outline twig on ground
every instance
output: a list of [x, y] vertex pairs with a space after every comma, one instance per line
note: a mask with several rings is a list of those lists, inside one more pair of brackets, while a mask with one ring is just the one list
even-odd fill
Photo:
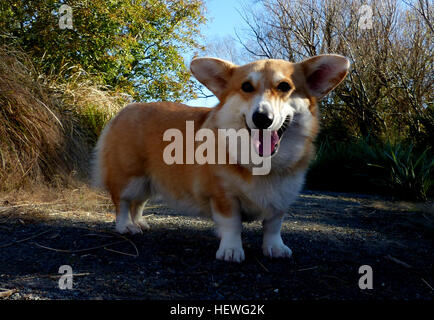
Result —
[[[112, 237], [121, 238], [122, 240], [114, 242], [104, 244], [88, 248], [81, 249], [75, 250], [70, 250], [53, 248], [46, 246], [40, 244], [34, 241], [33, 244], [41, 248], [48, 250], [65, 253], [79, 253], [91, 251], [102, 248], [108, 251], [116, 252], [117, 253], [134, 257], [139, 257], [139, 252], [135, 243], [123, 235], [108, 231], [99, 231], [101, 232], [110, 234]], [[119, 251], [112, 249], [108, 249], [107, 247], [122, 243], [124, 243], [127, 242], [131, 244], [135, 250], [135, 254], [131, 254]], [[104, 237], [104, 235], [99, 235], [94, 233], [90, 233], [86, 236], [97, 236]], [[95, 231], [89, 228], [84, 228], [88, 230]]]
[[271, 272], [258, 260], [255, 256], [255, 259], [262, 268], [268, 273]]
[[[76, 273], [74, 274], [75, 273], [71, 274], [71, 276], [76, 277], [83, 276], [87, 276], [92, 274], [90, 273]], [[64, 275], [59, 274], [61, 275], [43, 275], [38, 277], [60, 278]]]
[[388, 259], [409, 269], [413, 267], [408, 264], [398, 259], [391, 256], [392, 255], [387, 255], [386, 258]]
[[295, 272], [300, 272], [304, 271], [313, 270], [318, 268], [318, 266], [313, 266], [315, 267], [304, 268], [296, 270]]
[[121, 238], [126, 241], [130, 243], [132, 245], [136, 252], [135, 257], [137, 257], [139, 256], [139, 252], [135, 243], [126, 237], [120, 234], [109, 231], [101, 231], [112, 235], [116, 237]]
[[79, 253], [84, 252], [91, 251], [102, 248], [118, 244], [126, 242], [125, 240], [121, 240], [121, 241], [114, 242], [92, 247], [83, 249], [73, 250], [58, 249], [45, 246], [42, 245], [35, 242], [32, 243], [38, 247], [48, 250], [53, 251], [65, 253]]
[[15, 289], [8, 289], [0, 288], [0, 298], [7, 298], [9, 297], [14, 293], [18, 291]]
[[[34, 275], [21, 277], [20, 280], [26, 280], [38, 278], [59, 278], [63, 276], [62, 274], [57, 275], [49, 274], [36, 274]], [[90, 275], [93, 273], [73, 273], [72, 276], [85, 276]]]
[[424, 279], [422, 277], [421, 280], [433, 291], [434, 291], [433, 287]]
[[139, 256], [137, 254], [133, 254], [127, 253], [112, 249], [104, 247], [105, 250], [116, 253], [129, 256], [135, 257]]
[[92, 233], [88, 233], [90, 234], [85, 234], [85, 236], [92, 236], [106, 238], [111, 238], [114, 236], [110, 235], [103, 235]]
[[3, 248], [11, 246], [15, 244], [24, 242], [35, 238], [39, 236], [47, 233], [51, 231], [50, 230], [46, 230], [46, 231], [39, 233], [23, 239], [15, 241], [2, 245], [0, 245], [0, 248]]

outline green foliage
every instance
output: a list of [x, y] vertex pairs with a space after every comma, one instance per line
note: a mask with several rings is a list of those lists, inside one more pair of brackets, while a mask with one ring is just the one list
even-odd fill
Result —
[[417, 123], [420, 128], [409, 128], [411, 129], [408, 135], [407, 140], [414, 144], [416, 150], [422, 149], [426, 146], [433, 145], [434, 139], [434, 104], [430, 103], [432, 104], [423, 109], [423, 112], [421, 112], [413, 118], [413, 122]]
[[[198, 39], [200, 25], [205, 22], [202, 0], [71, 0], [67, 1], [49, 0], [13, 0], [0, 2], [0, 30], [15, 38], [16, 42], [39, 64], [43, 64], [45, 73], [58, 72], [66, 65], [72, 68], [64, 74], [65, 78], [79, 70], [84, 70], [94, 78], [97, 77], [102, 85], [107, 85], [118, 91], [126, 92], [138, 100], [179, 100], [194, 97], [193, 86], [189, 73], [184, 64], [181, 52], [199, 48]], [[73, 29], [59, 29], [59, 20], [65, 13], [59, 14], [60, 5], [67, 3], [72, 9]]]
[[336, 141], [326, 137], [318, 142], [317, 152], [307, 175], [307, 187], [314, 189], [323, 189], [336, 191], [361, 192], [368, 190], [376, 192], [371, 185], [370, 176], [381, 171], [379, 168], [370, 168], [367, 163], [377, 163], [377, 154], [369, 144], [363, 139], [359, 139], [350, 142]]
[[107, 113], [100, 109], [96, 106], [91, 104], [81, 110], [81, 111], [78, 115], [81, 121], [83, 127], [87, 128], [94, 133], [96, 138], [107, 123]]
[[322, 189], [346, 192], [350, 191], [354, 192], [375, 193], [394, 196], [399, 198], [413, 200], [426, 200], [433, 197], [433, 178], [434, 154], [429, 146], [420, 151], [416, 150], [413, 144], [408, 145], [401, 143], [383, 143], [360, 138], [345, 142], [332, 140], [325, 138], [318, 143], [317, 154], [307, 175], [307, 188]]
[[405, 198], [421, 200], [427, 200], [433, 182], [431, 169], [432, 170], [434, 163], [433, 155], [431, 151], [431, 147], [427, 147], [423, 152], [419, 154], [414, 152], [414, 145], [405, 146], [401, 144], [394, 145], [396, 146], [388, 145], [383, 152], [386, 157], [385, 164], [372, 164], [383, 169], [384, 175], [383, 181], [381, 181], [386, 188], [391, 188], [395, 194]]

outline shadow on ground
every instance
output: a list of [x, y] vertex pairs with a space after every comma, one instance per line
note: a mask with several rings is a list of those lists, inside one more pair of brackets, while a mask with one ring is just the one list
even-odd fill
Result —
[[[314, 193], [310, 192], [302, 195], [292, 208], [284, 224], [283, 238], [293, 251], [293, 258], [286, 260], [271, 260], [262, 256], [260, 222], [245, 224], [243, 236], [246, 261], [240, 265], [215, 261], [215, 252], [219, 244], [210, 221], [192, 217], [178, 216], [164, 205], [145, 212], [152, 229], [143, 235], [123, 238], [113, 233], [113, 222], [77, 220], [38, 219], [21, 211], [0, 215], [0, 288], [14, 290], [8, 299], [278, 299], [304, 300], [309, 299], [433, 299], [433, 244], [432, 215], [406, 208], [396, 208], [392, 203], [376, 198], [354, 195]], [[59, 276], [58, 270], [61, 265], [70, 265], [74, 271], [73, 290], [60, 290], [58, 286]], [[362, 265], [372, 266], [374, 290], [361, 290], [357, 284], [361, 275], [357, 272]]]

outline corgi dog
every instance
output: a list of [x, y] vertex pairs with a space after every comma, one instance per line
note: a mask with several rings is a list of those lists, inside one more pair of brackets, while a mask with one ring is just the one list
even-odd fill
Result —
[[[223, 261], [242, 262], [245, 258], [241, 237], [243, 221], [261, 220], [263, 227], [263, 255], [273, 258], [290, 258], [293, 252], [282, 241], [280, 229], [284, 215], [298, 195], [303, 185], [306, 171], [314, 153], [313, 143], [319, 130], [319, 113], [317, 102], [333, 89], [346, 77], [350, 67], [349, 59], [339, 55], [327, 54], [309, 58], [298, 63], [275, 59], [261, 60], [240, 66], [224, 60], [209, 57], [192, 59], [190, 68], [193, 75], [219, 99], [219, 104], [213, 108], [190, 107], [182, 104], [169, 102], [145, 103], [132, 103], [120, 111], [104, 129], [97, 142], [93, 167], [93, 181], [96, 186], [104, 187], [110, 194], [116, 209], [116, 232], [136, 234], [150, 228], [142, 216], [142, 210], [147, 199], [160, 196], [178, 209], [214, 219], [220, 240], [216, 258]], [[173, 148], [167, 154], [167, 147], [173, 142], [167, 132], [188, 135], [188, 123], [194, 135], [205, 129], [215, 133], [220, 130], [246, 130], [256, 156], [269, 161], [270, 167], [267, 174], [252, 174], [252, 163], [240, 163], [239, 157], [223, 163], [196, 161], [188, 161], [201, 146], [201, 138], [196, 137], [192, 143]], [[230, 149], [223, 144], [223, 156], [219, 155], [219, 160], [230, 159]], [[174, 161], [165, 161], [173, 152], [177, 153]], [[265, 142], [265, 132], [270, 139]]]

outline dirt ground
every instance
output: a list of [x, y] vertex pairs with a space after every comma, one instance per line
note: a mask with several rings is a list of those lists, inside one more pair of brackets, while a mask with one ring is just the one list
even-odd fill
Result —
[[[261, 249], [261, 226], [258, 221], [244, 225], [243, 240], [247, 260], [240, 265], [214, 260], [218, 244], [211, 221], [194, 217], [178, 216], [175, 210], [167, 208], [163, 203], [153, 203], [144, 211], [152, 230], [142, 235], [123, 237], [114, 233], [114, 217], [109, 199], [103, 194], [81, 188], [73, 190], [64, 190], [55, 194], [46, 191], [46, 199], [34, 194], [0, 194], [0, 299], [210, 299], [301, 300], [324, 299], [351, 300], [415, 299], [432, 300], [434, 282], [433, 263], [434, 217], [432, 204], [419, 205], [395, 202], [377, 197], [336, 193], [304, 192], [288, 213], [282, 231], [283, 239], [293, 252], [293, 258], [286, 260], [273, 260], [263, 257]], [[71, 266], [74, 274], [72, 290], [59, 290], [59, 268], [62, 264]], [[358, 272], [361, 265], [370, 265], [373, 271], [373, 290], [361, 290], [358, 285], [361, 276]]]

